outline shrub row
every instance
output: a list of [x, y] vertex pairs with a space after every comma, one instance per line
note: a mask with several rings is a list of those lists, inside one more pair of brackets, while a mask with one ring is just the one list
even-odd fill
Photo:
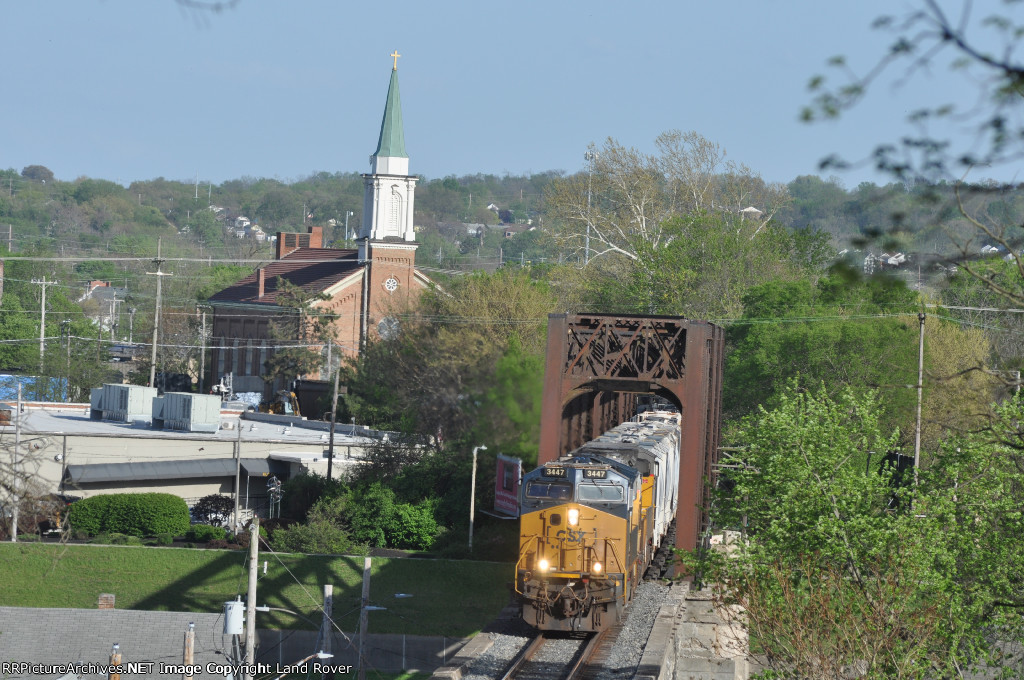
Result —
[[165, 493], [129, 493], [100, 495], [75, 502], [70, 506], [69, 519], [73, 531], [94, 535], [104, 532], [117, 533], [141, 537], [167, 533], [174, 535], [183, 535], [190, 527], [189, 510], [183, 498]]

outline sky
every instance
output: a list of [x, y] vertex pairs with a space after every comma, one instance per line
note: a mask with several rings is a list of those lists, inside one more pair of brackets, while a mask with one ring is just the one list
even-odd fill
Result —
[[[398, 68], [410, 172], [429, 179], [480, 173], [501, 175], [584, 169], [587, 146], [609, 138], [651, 153], [658, 133], [673, 129], [699, 132], [770, 181], [788, 182], [803, 174], [819, 174], [820, 159], [835, 152], [853, 159], [864, 158], [877, 143], [899, 138], [906, 113], [937, 94], [960, 96], [944, 69], [905, 82], [882, 81], [854, 111], [837, 121], [810, 125], [799, 121], [799, 110], [811, 100], [806, 85], [838, 53], [863, 73], [877, 61], [892, 38], [869, 28], [875, 16], [913, 8], [906, 0], [732, 0], [728, 2], [567, 0], [504, 2], [349, 2], [345, 0], [238, 0], [220, 12], [194, 8], [203, 0], [8, 0], [0, 12], [0, 169], [44, 164], [62, 181], [85, 176], [124, 183], [157, 178], [217, 183], [249, 176], [294, 181], [316, 172], [368, 172], [368, 157], [375, 150], [395, 50], [399, 51]], [[862, 167], [838, 175], [846, 187], [885, 179]]]

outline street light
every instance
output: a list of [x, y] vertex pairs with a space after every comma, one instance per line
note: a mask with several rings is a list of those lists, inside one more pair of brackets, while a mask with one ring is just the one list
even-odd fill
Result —
[[351, 211], [346, 211], [345, 220], [345, 241], [347, 242], [349, 239], [349, 230], [348, 223], [349, 217], [355, 214]]
[[480, 445], [473, 448], [472, 453], [473, 461], [472, 466], [471, 489], [471, 496], [470, 507], [469, 524], [468, 547], [470, 552], [472, 551], [473, 539], [473, 530], [475, 506], [475, 494], [477, 463], [477, 457], [478, 451], [487, 449], [486, 445]]

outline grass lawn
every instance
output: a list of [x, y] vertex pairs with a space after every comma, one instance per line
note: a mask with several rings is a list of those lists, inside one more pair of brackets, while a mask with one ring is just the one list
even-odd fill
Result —
[[[30, 543], [1, 543], [0, 568], [4, 582], [0, 592], [0, 606], [96, 608], [99, 593], [114, 593], [118, 609], [221, 612], [224, 602], [246, 594], [246, 553], [237, 551], [119, 546], [62, 545]], [[369, 603], [387, 609], [370, 613], [373, 633], [426, 634], [456, 637], [473, 635], [494, 618], [509, 601], [508, 587], [513, 568], [510, 564], [466, 561], [373, 558]], [[261, 553], [257, 604], [293, 610], [314, 621], [321, 620], [316, 608], [322, 602], [322, 585], [334, 584], [334, 618], [345, 631], [357, 630], [364, 558]], [[257, 614], [260, 628], [315, 628], [292, 616], [273, 612]], [[407, 598], [394, 598], [395, 593], [412, 594]]]

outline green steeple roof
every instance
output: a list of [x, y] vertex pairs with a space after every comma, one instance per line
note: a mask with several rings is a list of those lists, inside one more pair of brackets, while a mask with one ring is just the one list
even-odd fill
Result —
[[391, 76], [384, 115], [378, 145], [374, 155], [378, 157], [389, 157], [408, 158], [405, 148], [403, 126], [397, 73], [397, 69], [393, 69]]

